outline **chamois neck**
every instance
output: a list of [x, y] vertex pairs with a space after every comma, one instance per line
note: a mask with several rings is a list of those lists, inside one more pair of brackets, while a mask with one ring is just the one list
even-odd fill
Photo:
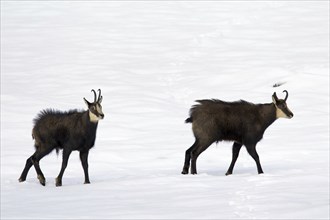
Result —
[[272, 124], [277, 118], [276, 113], [276, 106], [272, 103], [268, 103], [266, 104], [262, 104], [261, 112], [262, 118], [263, 116], [263, 120], [265, 123], [265, 128], [266, 128]]

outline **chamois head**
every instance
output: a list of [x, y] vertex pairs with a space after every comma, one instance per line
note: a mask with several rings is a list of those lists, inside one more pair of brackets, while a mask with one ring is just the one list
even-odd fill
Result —
[[276, 108], [276, 117], [278, 118], [282, 117], [283, 118], [292, 118], [293, 116], [293, 114], [288, 107], [286, 103], [286, 101], [288, 97], [288, 92], [286, 90], [282, 91], [286, 93], [286, 96], [283, 101], [283, 99], [278, 99], [278, 98], [275, 92], [274, 92], [272, 96], [273, 102]]
[[101, 103], [103, 98], [101, 95], [101, 91], [99, 88], [98, 91], [99, 92], [98, 99], [96, 93], [94, 89], [90, 90], [94, 93], [94, 102], [91, 103], [84, 98], [84, 100], [86, 104], [88, 107], [90, 119], [93, 122], [97, 122], [102, 119], [104, 118], [104, 113], [103, 115]]

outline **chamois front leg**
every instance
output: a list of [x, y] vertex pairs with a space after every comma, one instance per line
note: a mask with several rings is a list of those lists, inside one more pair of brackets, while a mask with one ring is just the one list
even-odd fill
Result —
[[247, 150], [250, 155], [255, 161], [257, 166], [258, 174], [262, 174], [263, 172], [262, 168], [260, 163], [259, 156], [257, 153], [256, 148], [256, 144], [252, 144], [250, 145], [246, 145]]
[[88, 150], [86, 151], [81, 151], [80, 154], [80, 158], [84, 172], [85, 178], [85, 180], [84, 184], [90, 184], [89, 176], [88, 171], [88, 156], [89, 152]]
[[229, 169], [228, 167], [228, 172], [227, 170], [226, 175], [231, 175], [233, 171], [233, 169], [239, 155], [240, 150], [242, 146], [243, 145], [236, 142], [233, 144], [232, 151], [232, 159]]

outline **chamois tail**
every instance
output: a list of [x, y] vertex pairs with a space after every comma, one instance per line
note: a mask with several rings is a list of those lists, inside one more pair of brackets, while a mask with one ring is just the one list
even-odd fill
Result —
[[186, 119], [185, 122], [186, 123], [192, 123], [193, 121], [192, 117], [190, 117]]

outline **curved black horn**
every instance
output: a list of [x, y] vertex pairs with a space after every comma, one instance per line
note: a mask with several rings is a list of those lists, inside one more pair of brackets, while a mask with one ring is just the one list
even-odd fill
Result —
[[101, 92], [100, 88], [99, 90], [98, 88], [99, 95], [97, 100], [99, 103], [100, 99], [102, 99]]
[[90, 91], [94, 93], [94, 104], [96, 101], [96, 97], [97, 97], [96, 93], [94, 89], [93, 89]]
[[283, 93], [286, 93], [286, 98], [285, 96], [284, 101], [286, 101], [288, 97], [288, 91], [286, 90], [284, 90]]

